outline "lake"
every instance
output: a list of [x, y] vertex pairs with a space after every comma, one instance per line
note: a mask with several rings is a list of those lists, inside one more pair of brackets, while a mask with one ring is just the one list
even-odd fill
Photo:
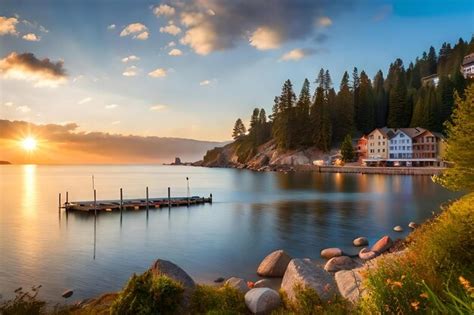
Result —
[[[261, 173], [244, 170], [152, 165], [88, 166], [53, 166], [14, 165], [0, 167], [0, 293], [4, 298], [12, 296], [13, 290], [21, 286], [25, 288], [42, 284], [40, 297], [53, 301], [62, 301], [61, 294], [68, 287], [74, 290], [73, 300], [95, 296], [104, 292], [119, 290], [134, 272], [140, 273], [146, 270], [156, 258], [169, 260], [179, 265], [197, 281], [210, 282], [219, 277], [239, 276], [251, 280], [257, 280], [256, 269], [260, 261], [273, 250], [284, 249], [292, 256], [319, 259], [320, 249], [327, 247], [339, 247], [350, 253], [357, 253], [351, 242], [357, 236], [367, 236], [371, 244], [386, 233], [394, 238], [406, 236], [407, 232], [399, 233], [391, 231], [394, 225], [406, 226], [411, 221], [421, 222], [439, 210], [439, 205], [458, 196], [433, 183], [428, 176], [397, 176], [350, 174], [324, 174], [312, 172], [290, 173]], [[92, 174], [99, 199], [119, 199], [119, 188], [124, 189], [124, 198], [145, 197], [145, 186], [149, 187], [151, 197], [165, 197], [170, 186], [172, 196], [187, 196], [186, 177], [189, 177], [191, 195], [208, 196], [213, 193], [214, 203], [188, 207], [152, 209], [147, 217], [145, 210], [124, 212], [122, 223], [119, 213], [102, 213], [98, 214], [96, 234], [94, 243], [94, 215], [58, 212], [58, 193], [69, 192], [69, 200], [93, 200]]]

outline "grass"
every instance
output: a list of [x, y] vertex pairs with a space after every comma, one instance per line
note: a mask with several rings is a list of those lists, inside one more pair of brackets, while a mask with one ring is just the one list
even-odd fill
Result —
[[474, 313], [474, 292], [470, 287], [474, 274], [474, 192], [449, 205], [440, 215], [413, 232], [407, 239], [408, 246], [405, 254], [398, 256], [389, 256], [385, 259], [381, 260], [376, 269], [368, 272], [366, 281], [367, 295], [358, 306], [361, 313], [405, 314], [417, 311], [422, 312], [445, 313], [446, 309], [460, 310], [463, 315], [468, 308], [470, 313]]
[[195, 314], [244, 314], [248, 313], [245, 303], [243, 294], [236, 289], [228, 286], [217, 287], [206, 285], [197, 285], [197, 286], [191, 298], [190, 313]]

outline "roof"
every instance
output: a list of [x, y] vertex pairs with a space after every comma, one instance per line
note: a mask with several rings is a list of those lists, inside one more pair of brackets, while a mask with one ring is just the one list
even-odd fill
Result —
[[400, 128], [400, 130], [404, 132], [406, 134], [411, 138], [413, 138], [417, 136], [426, 131], [426, 129], [420, 127], [416, 127], [414, 128]]
[[378, 130], [383, 136], [388, 137], [388, 132], [392, 130], [391, 129], [387, 127], [383, 127], [381, 128], [377, 128], [373, 130], [369, 134], [369, 135], [373, 133]]
[[434, 73], [436, 74], [428, 75], [430, 76], [426, 76], [420, 79], [423, 81], [430, 80], [432, 80], [438, 78], [438, 74]]
[[463, 58], [463, 60], [462, 65], [465, 66], [469, 64], [470, 64], [474, 63], [474, 53], [472, 53], [467, 55]]

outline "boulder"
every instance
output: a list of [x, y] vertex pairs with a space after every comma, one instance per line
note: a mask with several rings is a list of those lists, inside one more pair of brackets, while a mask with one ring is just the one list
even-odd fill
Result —
[[222, 277], [219, 277], [213, 281], [216, 283], [220, 283], [225, 281], [226, 280]]
[[365, 237], [359, 237], [353, 240], [354, 247], [355, 246], [367, 246], [369, 243], [367, 238]]
[[236, 289], [245, 294], [245, 293], [249, 291], [249, 289], [245, 280], [241, 278], [234, 277], [230, 277], [225, 283], [226, 286], [229, 286]]
[[314, 290], [323, 301], [326, 301], [334, 296], [336, 289], [336, 285], [332, 276], [332, 275], [308, 259], [292, 259], [288, 266], [282, 281], [281, 290], [286, 293], [287, 296], [290, 301], [294, 302], [296, 294], [295, 289], [299, 286], [303, 288], [310, 288]]
[[342, 250], [338, 248], [325, 248], [327, 249], [323, 249], [320, 254], [322, 255], [320, 256], [326, 259], [330, 259], [334, 257], [341, 256], [342, 254]]
[[359, 264], [355, 260], [350, 257], [346, 256], [337, 256], [339, 257], [334, 257], [327, 261], [327, 262], [324, 267], [324, 269], [328, 272], [336, 272], [342, 270], [350, 270], [355, 268], [359, 266]]
[[362, 295], [364, 291], [362, 287], [362, 278], [361, 274], [357, 268], [352, 270], [345, 270], [339, 271], [335, 273], [335, 281], [340, 294], [342, 297], [355, 304], [359, 299]]
[[73, 290], [69, 289], [65, 291], [64, 291], [61, 296], [64, 298], [68, 298], [72, 296], [73, 294]]
[[273, 252], [266, 256], [260, 264], [257, 270], [257, 274], [264, 277], [283, 277], [284, 274], [288, 265], [291, 260], [291, 258], [287, 253], [282, 250], [278, 250]]
[[270, 288], [278, 291], [281, 285], [281, 278], [269, 278], [265, 279], [262, 279], [256, 282], [255, 281], [254, 288]]
[[412, 221], [412, 223], [411, 221], [408, 225], [411, 229], [415, 229], [419, 227], [420, 226], [416, 223]]
[[397, 232], [403, 232], [403, 228], [399, 225], [396, 226], [392, 229]]
[[362, 248], [358, 255], [360, 259], [365, 260], [369, 260], [374, 258], [378, 255], [375, 252], [367, 248]]
[[159, 259], [154, 262], [151, 268], [152, 273], [156, 275], [164, 275], [176, 281], [181, 283], [185, 289], [195, 289], [195, 283], [193, 279], [182, 269], [180, 267], [169, 261]]
[[189, 304], [191, 296], [194, 291], [196, 285], [194, 281], [185, 271], [175, 264], [169, 261], [158, 259], [153, 264], [150, 269], [151, 269], [152, 273], [158, 276], [164, 275], [182, 284], [184, 288], [184, 292], [183, 297], [182, 306], [186, 307]]
[[267, 288], [255, 288], [245, 293], [245, 303], [248, 309], [254, 314], [268, 314], [279, 307], [281, 303], [280, 297], [277, 291]]
[[380, 239], [372, 246], [371, 250], [375, 252], [377, 255], [382, 253], [388, 250], [393, 244], [393, 242], [389, 236], [385, 236]]

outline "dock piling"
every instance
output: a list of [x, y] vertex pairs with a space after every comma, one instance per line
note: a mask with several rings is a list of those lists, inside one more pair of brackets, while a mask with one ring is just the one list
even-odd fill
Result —
[[120, 217], [122, 221], [123, 205], [123, 190], [124, 189], [120, 188]]
[[149, 189], [150, 188], [146, 187], [146, 207], [147, 215], [148, 217], [149, 209]]
[[171, 208], [171, 200], [170, 187], [168, 187], [168, 207]]
[[69, 202], [68, 201], [68, 191], [66, 191], [66, 206], [67, 206]]
[[61, 209], [61, 193], [59, 193], [58, 200], [58, 210], [60, 213]]
[[96, 195], [96, 191], [94, 188], [94, 215], [97, 216], [97, 204], [96, 200], [97, 202]]

